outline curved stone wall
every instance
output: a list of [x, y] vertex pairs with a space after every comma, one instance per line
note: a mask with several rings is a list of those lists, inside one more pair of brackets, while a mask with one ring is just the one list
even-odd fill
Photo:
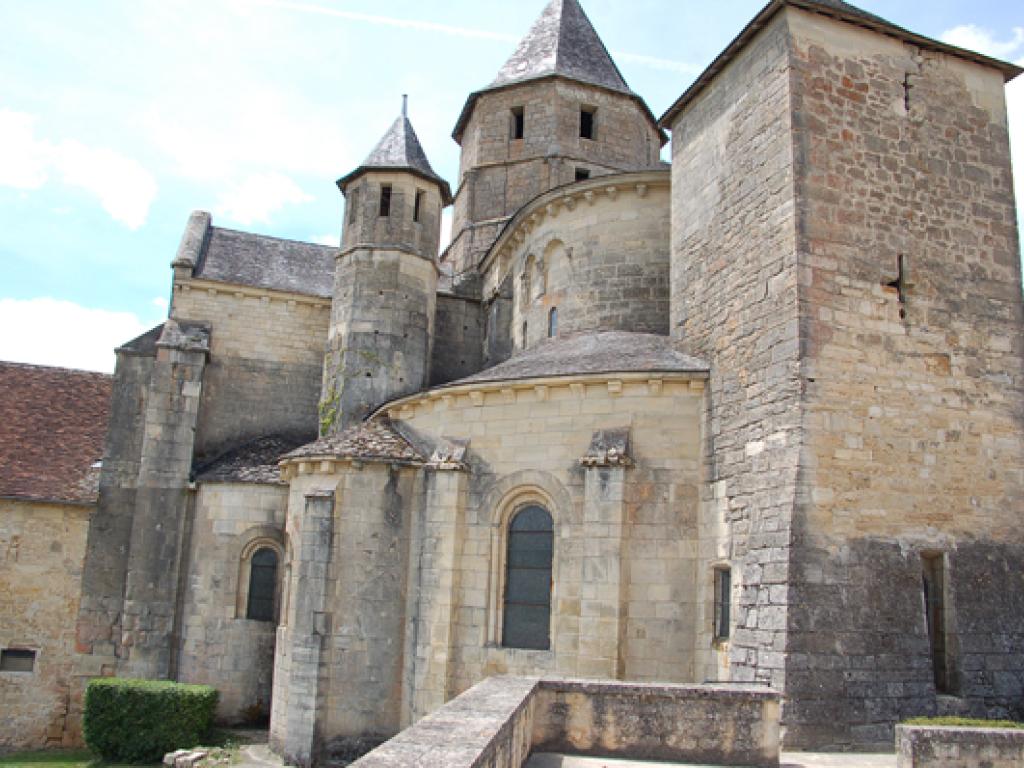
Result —
[[669, 175], [667, 170], [607, 176], [563, 187], [536, 198], [511, 221], [485, 262], [485, 293], [496, 290], [507, 276], [512, 276], [513, 291], [512, 340], [514, 350], [526, 349], [551, 336], [583, 331], [618, 330], [667, 334], [669, 323]]

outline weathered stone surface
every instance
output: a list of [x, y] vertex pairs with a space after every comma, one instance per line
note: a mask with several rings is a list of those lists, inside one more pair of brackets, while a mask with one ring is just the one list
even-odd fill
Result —
[[896, 729], [897, 763], [898, 768], [1016, 768], [1024, 763], [1024, 730], [1012, 729], [897, 725]]

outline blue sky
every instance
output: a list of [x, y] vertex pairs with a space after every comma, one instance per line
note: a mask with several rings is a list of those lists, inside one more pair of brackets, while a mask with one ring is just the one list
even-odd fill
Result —
[[[410, 115], [435, 169], [455, 186], [459, 149], [449, 136], [467, 94], [489, 82], [543, 7], [545, 1], [485, 2], [478, 0], [393, 0], [389, 3], [349, 0], [0, 0], [0, 327], [0, 359], [106, 370], [113, 369], [113, 347], [160, 321], [165, 314], [171, 261], [190, 210], [212, 210], [215, 224], [296, 239], [337, 243], [343, 203], [333, 181], [357, 165], [398, 114], [401, 93], [410, 94]], [[583, 6], [633, 88], [659, 116], [764, 4], [759, 0], [599, 0], [583, 0]], [[1001, 0], [864, 0], [860, 6], [915, 31], [1024, 64], [1024, 3]], [[1018, 166], [1024, 167], [1024, 84], [1009, 86], [1009, 110]]]

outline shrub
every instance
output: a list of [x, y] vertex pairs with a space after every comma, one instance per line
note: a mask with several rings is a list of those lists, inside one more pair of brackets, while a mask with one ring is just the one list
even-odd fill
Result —
[[111, 678], [92, 679], [86, 688], [83, 715], [83, 734], [88, 747], [105, 760], [113, 762], [157, 762], [165, 753], [178, 749], [197, 746], [209, 730], [217, 703], [218, 692], [210, 686], [180, 684], [175, 682]]
[[1005, 720], [991, 720], [953, 716], [935, 716], [931, 717], [916, 717], [903, 721], [904, 725], [938, 726], [955, 727], [994, 728], [1024, 729], [1024, 723]]

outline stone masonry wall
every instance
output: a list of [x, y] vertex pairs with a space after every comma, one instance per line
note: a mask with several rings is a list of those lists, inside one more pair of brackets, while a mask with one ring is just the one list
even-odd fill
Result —
[[29, 649], [37, 654], [32, 672], [0, 672], [0, 751], [78, 745], [80, 736], [76, 727], [67, 727], [73, 679], [74, 619], [78, 612], [82, 571], [91, 506], [47, 504], [0, 500], [0, 649]]
[[336, 268], [331, 323], [324, 362], [323, 385], [320, 410], [320, 429], [323, 434], [339, 431], [359, 421], [375, 408], [391, 399], [423, 389], [429, 380], [433, 334], [436, 311], [438, 270], [431, 256], [426, 258], [394, 249], [360, 248], [339, 255]]
[[484, 276], [485, 293], [511, 277], [513, 289], [511, 328], [515, 349], [524, 350], [549, 337], [550, 311], [557, 310], [557, 335], [596, 330], [615, 330], [667, 334], [669, 323], [669, 174], [656, 172], [587, 181], [569, 189], [544, 196], [530, 205], [522, 214], [522, 222], [505, 232], [499, 244], [500, 256], [491, 258]]
[[[701, 499], [701, 562], [731, 565], [734, 600], [733, 630], [728, 645], [729, 667], [721, 671], [735, 681], [766, 681], [779, 691], [784, 689], [791, 515], [796, 496], [801, 438], [795, 239], [787, 26], [777, 15], [673, 122], [672, 205], [672, 333], [687, 351], [711, 361], [705, 478]], [[702, 635], [702, 658], [710, 659], [710, 632]]]
[[945, 558], [946, 630], [955, 708], [981, 715], [1020, 714], [1024, 701], [1024, 543], [1020, 514], [1024, 500], [1024, 378], [1020, 263], [1001, 73], [804, 12], [787, 11], [792, 38], [792, 90], [797, 178], [802, 371], [807, 441], [794, 533], [790, 599], [787, 739], [796, 744], [891, 743], [893, 722], [946, 705], [936, 701], [921, 582], [923, 553]]
[[435, 386], [476, 373], [483, 367], [482, 357], [484, 345], [482, 307], [480, 300], [445, 293], [437, 293], [434, 327], [434, 337], [430, 370], [430, 386]]
[[[333, 492], [333, 522], [326, 535], [308, 558], [297, 550], [285, 599], [287, 628], [278, 633], [285, 645], [278, 651], [271, 733], [274, 744], [290, 744], [302, 731], [297, 716], [307, 708], [314, 719], [312, 754], [344, 748], [348, 740], [364, 736], [391, 736], [400, 728], [406, 597], [410, 520], [419, 497], [415, 471], [376, 463], [357, 466], [319, 462], [302, 466], [290, 483], [287, 534], [295, 547], [304, 547], [312, 535], [305, 502], [310, 494]], [[308, 593], [322, 586], [323, 596], [315, 605], [310, 604]], [[282, 685], [289, 687], [282, 697], [277, 692]]]
[[[469, 440], [466, 485], [459, 488], [441, 471], [428, 484], [428, 507], [417, 526], [411, 562], [417, 591], [408, 619], [414, 640], [407, 662], [407, 683], [431, 687], [412, 692], [412, 720], [491, 674], [552, 674], [639, 680], [692, 681], [698, 581], [712, 576], [696, 563], [701, 444], [700, 422], [704, 381], [635, 377], [621, 381], [553, 379], [441, 390], [393, 409], [390, 415], [424, 439]], [[523, 650], [501, 646], [502, 597], [507, 523], [516, 510], [526, 503], [540, 503], [553, 514], [555, 539], [550, 650]], [[580, 462], [597, 430], [630, 426], [635, 467], [581, 467]]]
[[[408, 173], [390, 173], [375, 171], [363, 175], [348, 184], [345, 191], [346, 199], [345, 221], [342, 234], [341, 251], [368, 244], [402, 248], [432, 258], [438, 253], [442, 202], [438, 184]], [[381, 189], [383, 185], [392, 187], [389, 216], [380, 216]], [[414, 219], [416, 192], [422, 192], [418, 221]]]
[[171, 317], [208, 322], [212, 326], [210, 359], [205, 372], [203, 402], [196, 437], [196, 460], [214, 459], [219, 453], [257, 437], [277, 433], [315, 436], [317, 429], [316, 416], [321, 384], [324, 345], [329, 323], [329, 300], [246, 288], [180, 278], [176, 281]]
[[[620, 171], [650, 168], [658, 164], [661, 141], [656, 129], [639, 105], [627, 96], [567, 80], [552, 78], [480, 94], [462, 134], [459, 188], [456, 195], [453, 223], [453, 243], [448, 257], [458, 274], [472, 268], [499, 232], [493, 226], [474, 233], [477, 223], [506, 218], [540, 193], [575, 180], [576, 167], [588, 169], [593, 176]], [[581, 106], [596, 107], [596, 137], [592, 140], [579, 137], [579, 115]], [[511, 108], [524, 108], [524, 138], [512, 140], [510, 130]]]
[[253, 722], [270, 714], [276, 623], [246, 619], [247, 572], [241, 561], [258, 542], [266, 542], [279, 552], [277, 579], [282, 580], [287, 564], [287, 551], [284, 545], [284, 521], [288, 495], [286, 486], [227, 483], [204, 483], [199, 488], [190, 544], [189, 567], [182, 603], [182, 634], [179, 668], [179, 681], [212, 685], [219, 690], [218, 720], [230, 722]]

